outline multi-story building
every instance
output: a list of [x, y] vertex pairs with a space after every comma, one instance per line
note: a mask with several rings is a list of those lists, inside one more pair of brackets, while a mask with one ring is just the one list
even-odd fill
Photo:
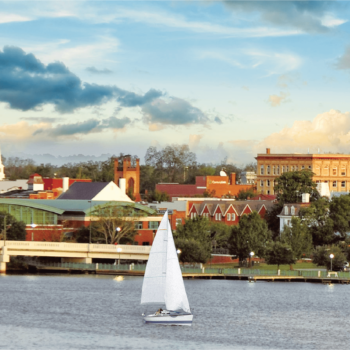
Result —
[[330, 191], [345, 192], [350, 192], [350, 154], [300, 154], [296, 153], [290, 154], [272, 154], [268, 147], [265, 154], [258, 154], [256, 158], [257, 162], [257, 193], [270, 194], [274, 194], [274, 180], [285, 172], [307, 169], [311, 170], [314, 174], [313, 179], [316, 183], [328, 183]]

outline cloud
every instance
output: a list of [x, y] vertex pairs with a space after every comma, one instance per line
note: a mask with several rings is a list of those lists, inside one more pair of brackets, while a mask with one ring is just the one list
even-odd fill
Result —
[[138, 106], [153, 101], [151, 100], [162, 95], [162, 93], [153, 89], [148, 92], [144, 95], [139, 95], [119, 88], [115, 86], [106, 86], [95, 84], [84, 83], [75, 75], [61, 62], [56, 62], [45, 65], [32, 54], [26, 54], [21, 48], [6, 46], [0, 54], [0, 101], [8, 103], [11, 108], [25, 111], [37, 108], [45, 104], [53, 104], [58, 112], [63, 113], [72, 112], [77, 109], [85, 107], [100, 105], [110, 100], [115, 99], [123, 106], [131, 107]]
[[86, 135], [92, 133], [96, 133], [100, 132], [105, 129], [111, 129], [115, 130], [122, 129], [127, 125], [131, 123], [130, 119], [126, 117], [119, 119], [115, 117], [111, 117], [101, 121], [93, 118], [82, 122], [66, 124], [60, 124], [54, 127], [39, 129], [34, 132], [33, 136], [40, 134], [44, 134], [55, 137], [68, 136], [82, 135]]
[[92, 66], [91, 67], [87, 67], [85, 70], [93, 74], [113, 74], [113, 71], [110, 70], [105, 68], [100, 70]]
[[174, 97], [170, 97], [168, 102], [161, 99], [155, 99], [153, 102], [147, 103], [142, 106], [142, 110], [144, 117], [145, 122], [153, 124], [156, 123], [171, 125], [205, 124], [210, 121], [208, 117], [199, 109], [193, 106], [185, 100], [178, 98]]
[[337, 9], [342, 6], [338, 2], [332, 1], [272, 1], [268, 2], [264, 1], [223, 1], [223, 2], [227, 8], [235, 12], [237, 11], [248, 12], [254, 14], [259, 14], [262, 21], [280, 27], [284, 26], [294, 28], [311, 33], [323, 33], [329, 31], [330, 28], [340, 25], [347, 21], [336, 18], [331, 12], [333, 9]]
[[268, 99], [268, 103], [273, 107], [279, 106], [282, 102], [286, 102], [286, 97], [287, 99], [288, 95], [289, 94], [281, 92], [280, 95], [281, 96], [275, 95], [270, 95]]
[[32, 18], [27, 17], [16, 14], [4, 13], [0, 13], [0, 24], [15, 22], [21, 22], [32, 21]]
[[20, 119], [24, 120], [38, 122], [48, 123], [52, 123], [56, 122], [60, 120], [62, 120], [62, 118], [48, 117], [23, 117]]
[[214, 121], [218, 124], [223, 124], [222, 120], [218, 117], [216, 116], [214, 119]]
[[191, 134], [189, 137], [189, 145], [191, 149], [194, 148], [196, 148], [199, 144], [200, 141], [203, 137], [203, 135], [197, 134]]
[[336, 64], [336, 68], [341, 69], [350, 69], [350, 46], [348, 46], [345, 51], [343, 55], [339, 58]]
[[295, 121], [292, 127], [287, 127], [276, 133], [271, 134], [253, 148], [257, 153], [261, 153], [266, 147], [270, 148], [275, 153], [283, 153], [302, 152], [306, 153], [309, 148], [311, 152], [317, 153], [319, 147], [323, 152], [344, 152], [349, 153], [350, 133], [350, 112], [343, 113], [337, 110], [332, 110], [318, 115], [311, 121]]
[[13, 142], [13, 140], [20, 140], [33, 139], [32, 135], [36, 133], [39, 130], [48, 128], [50, 125], [46, 123], [40, 123], [32, 125], [25, 121], [20, 121], [20, 122], [13, 124], [5, 124], [1, 126], [0, 127], [0, 135], [2, 140], [7, 139]]

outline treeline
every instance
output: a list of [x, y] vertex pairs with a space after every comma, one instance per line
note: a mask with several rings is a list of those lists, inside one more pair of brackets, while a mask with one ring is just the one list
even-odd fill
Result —
[[[225, 158], [216, 164], [199, 163], [195, 153], [190, 151], [188, 145], [171, 145], [159, 150], [155, 147], [149, 147], [146, 152], [145, 157], [145, 164], [140, 166], [140, 189], [141, 193], [149, 192], [153, 192], [157, 183], [164, 182], [186, 183], [185, 184], [195, 183], [195, 176], [219, 175], [220, 171], [224, 168], [227, 174], [235, 172], [239, 179], [241, 171], [256, 171], [256, 164], [252, 163], [247, 165], [241, 166], [230, 163]], [[66, 176], [73, 178], [91, 179], [95, 182], [108, 182], [114, 180], [114, 158], [125, 156], [122, 153], [118, 156], [113, 156], [105, 161], [91, 161], [75, 163], [68, 163], [61, 166], [57, 166], [50, 164], [43, 164], [37, 165], [32, 159], [21, 159], [17, 157], [2, 158], [5, 169], [5, 175], [9, 180], [26, 179], [33, 173], [38, 173], [44, 177], [62, 177]], [[140, 158], [135, 154], [132, 159]]]

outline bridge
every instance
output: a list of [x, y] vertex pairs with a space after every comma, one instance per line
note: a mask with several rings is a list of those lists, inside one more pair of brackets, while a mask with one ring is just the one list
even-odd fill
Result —
[[92, 263], [92, 258], [123, 260], [148, 260], [151, 246], [123, 245], [101, 244], [70, 243], [52, 242], [18, 241], [5, 241], [0, 241], [0, 272], [6, 272], [6, 265], [10, 260], [11, 256], [49, 257], [60, 257], [62, 262]]

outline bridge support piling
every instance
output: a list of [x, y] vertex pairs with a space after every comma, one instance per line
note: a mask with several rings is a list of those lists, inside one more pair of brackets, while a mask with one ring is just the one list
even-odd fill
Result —
[[8, 254], [7, 253], [7, 247], [5, 246], [3, 246], [1, 251], [0, 258], [0, 273], [6, 273], [6, 265], [10, 260], [10, 258]]

